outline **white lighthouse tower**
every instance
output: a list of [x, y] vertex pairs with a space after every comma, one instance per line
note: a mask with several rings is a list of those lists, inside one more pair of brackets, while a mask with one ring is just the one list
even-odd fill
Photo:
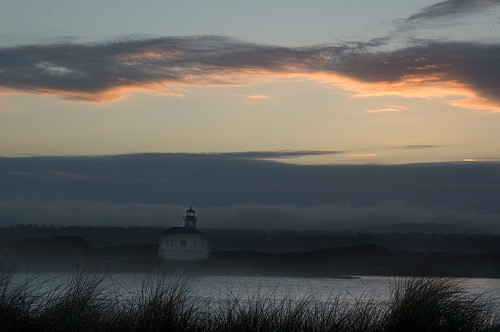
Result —
[[160, 259], [169, 260], [200, 260], [207, 259], [209, 255], [209, 245], [207, 237], [203, 233], [196, 229], [197, 216], [191, 206], [186, 212], [186, 214], [183, 219], [184, 221], [184, 227], [172, 227], [164, 231], [160, 234], [160, 238], [158, 255]]

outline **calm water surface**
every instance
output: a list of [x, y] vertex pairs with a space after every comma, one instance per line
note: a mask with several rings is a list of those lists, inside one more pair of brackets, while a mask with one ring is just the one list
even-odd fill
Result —
[[[169, 275], [168, 281], [174, 283], [178, 280], [187, 280], [190, 286], [190, 293], [193, 298], [211, 303], [228, 299], [249, 300], [258, 298], [267, 299], [312, 299], [316, 301], [329, 302], [336, 298], [342, 303], [371, 302], [382, 303], [388, 300], [391, 293], [398, 281], [399, 277], [365, 276], [353, 279], [316, 278], [276, 277], [254, 276], [249, 277], [235, 276], [205, 276], [187, 277], [176, 275]], [[140, 290], [144, 282], [149, 280], [154, 283], [158, 275], [150, 274], [102, 274], [104, 287], [112, 289], [125, 297]], [[455, 279], [461, 283], [464, 290], [469, 293], [486, 297], [500, 309], [500, 279], [471, 278], [469, 279]], [[66, 283], [75, 275], [71, 273], [37, 273], [35, 280], [43, 282], [43, 288], [50, 289]], [[34, 276], [28, 273], [17, 273], [15, 277], [16, 282], [20, 282]]]
[[[300, 299], [311, 297], [316, 300], [328, 302], [338, 297], [341, 303], [370, 302], [383, 303], [389, 299], [392, 291], [400, 278], [377, 276], [366, 276], [355, 279], [313, 278], [271, 277], [237, 277], [211, 276], [209, 277], [200, 277], [192, 279], [192, 291], [199, 296], [209, 298], [227, 298], [229, 294], [239, 299], [248, 299], [257, 296], [280, 299], [285, 298]], [[500, 308], [500, 279], [475, 279], [458, 279], [466, 291], [472, 294], [486, 296], [494, 302]]]

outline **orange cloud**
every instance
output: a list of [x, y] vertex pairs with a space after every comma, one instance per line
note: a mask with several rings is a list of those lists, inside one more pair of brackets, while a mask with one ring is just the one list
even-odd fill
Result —
[[265, 100], [270, 99], [270, 97], [266, 95], [258, 94], [251, 94], [253, 95], [249, 95], [244, 98], [246, 99], [261, 100]]
[[367, 153], [365, 154], [352, 154], [348, 155], [349, 157], [360, 158], [367, 158], [374, 157], [377, 155], [373, 153]]
[[472, 93], [468, 96], [463, 97], [465, 98], [460, 99], [448, 100], [447, 102], [452, 105], [463, 108], [474, 110], [489, 110], [496, 113], [500, 112], [500, 106], [496, 103], [478, 96]]
[[[399, 80], [394, 82], [364, 82], [340, 75], [319, 73], [311, 77], [324, 83], [329, 83], [352, 92], [354, 97], [362, 98], [367, 97], [377, 97], [393, 95], [411, 98], [438, 98], [454, 106], [468, 109], [481, 110], [488, 110], [496, 112], [500, 112], [500, 103], [480, 96], [477, 92], [463, 83], [458, 81], [448, 80], [437, 75], [433, 76], [426, 76], [418, 77], [414, 75], [403, 77]], [[385, 109], [377, 109], [365, 111], [369, 113], [382, 112], [391, 112], [402, 111], [398, 108], [389, 108]]]
[[403, 111], [403, 108], [399, 107], [393, 107], [391, 108], [385, 108], [371, 109], [364, 112], [367, 113], [377, 113], [394, 112], [399, 112]]
[[[73, 101], [96, 102], [106, 102], [118, 100], [130, 91], [143, 90], [181, 97], [178, 87], [189, 86], [205, 86], [248, 85], [280, 79], [302, 77], [336, 85], [352, 92], [354, 97], [373, 97], [391, 95], [424, 98], [439, 98], [455, 106], [476, 109], [500, 111], [500, 70], [497, 65], [500, 61], [500, 45], [484, 46], [468, 43], [420, 43], [413, 46], [388, 52], [373, 51], [383, 46], [382, 42], [363, 43], [332, 46], [321, 45], [305, 48], [292, 48], [245, 43], [222, 37], [169, 37], [147, 40], [135, 40], [104, 44], [90, 45], [65, 44], [47, 45], [31, 45], [5, 49], [0, 49], [0, 90], [37, 94], [59, 94]], [[265, 95], [252, 95], [247, 99], [267, 99]], [[378, 111], [396, 111], [387, 109]]]

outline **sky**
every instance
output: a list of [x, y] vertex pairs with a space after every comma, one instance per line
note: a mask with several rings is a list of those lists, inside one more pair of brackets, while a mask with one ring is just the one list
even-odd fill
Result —
[[401, 222], [440, 222], [500, 233], [500, 130], [500, 1], [458, 0], [432, 1], [381, 0], [335, 1], [16, 1], [0, 0], [0, 226], [21, 223], [101, 225], [143, 225], [176, 224], [190, 204], [198, 211], [206, 226], [231, 228], [260, 227], [332, 229], [360, 227]]
[[2, 1], [0, 15], [0, 156], [13, 157], [23, 156], [108, 155], [135, 153], [225, 153], [255, 151], [333, 151], [329, 154], [299, 156], [281, 161], [310, 164], [393, 164], [458, 161], [498, 161], [500, 157], [500, 88], [499, 1], [270, 1], [61, 1]]

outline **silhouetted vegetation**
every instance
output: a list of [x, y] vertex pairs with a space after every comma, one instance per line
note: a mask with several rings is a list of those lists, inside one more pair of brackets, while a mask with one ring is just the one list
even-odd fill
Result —
[[301, 298], [277, 298], [270, 294], [252, 294], [243, 299], [228, 294], [226, 298], [207, 304], [192, 296], [189, 282], [183, 278], [176, 278], [164, 273], [150, 275], [136, 291], [124, 292], [105, 286], [105, 275], [86, 270], [78, 271], [64, 283], [53, 286], [47, 285], [47, 281], [38, 281], [36, 276], [23, 281], [15, 280], [12, 269], [1, 268], [0, 273], [0, 325], [4, 331], [32, 330], [55, 331], [158, 331], [162, 330], [175, 331], [499, 331], [498, 309], [485, 299], [466, 293], [456, 280], [440, 278], [406, 278], [399, 280], [388, 303], [382, 304], [371, 301], [356, 301], [352, 304], [342, 303], [335, 297], [321, 303], [312, 296]]
[[487, 303], [474, 296], [464, 294], [460, 287], [459, 282], [448, 279], [438, 278], [421, 277], [404, 279], [398, 283], [393, 293], [389, 308], [384, 321], [384, 329], [388, 331], [475, 331], [492, 330], [494, 326], [500, 328], [498, 317], [495, 318], [493, 310]]

